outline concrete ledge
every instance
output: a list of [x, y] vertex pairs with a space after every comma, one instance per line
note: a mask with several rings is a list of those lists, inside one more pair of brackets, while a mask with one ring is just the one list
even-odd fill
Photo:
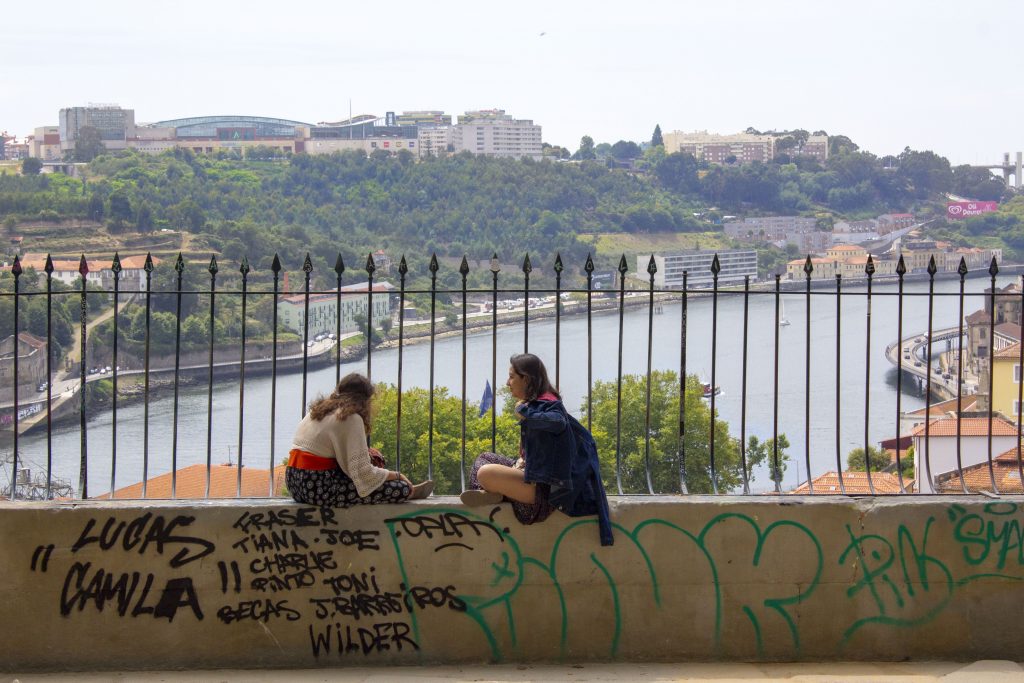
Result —
[[447, 497], [403, 505], [322, 510], [281, 500], [0, 503], [0, 619], [7, 671], [52, 671], [320, 667], [469, 662], [694, 661], [1002, 660], [1024, 647], [1019, 621], [1024, 605], [1023, 498], [992, 500], [965, 496], [868, 499], [779, 497], [612, 497], [615, 547], [600, 547], [595, 519], [556, 516], [530, 528], [517, 524], [508, 505], [470, 509]]

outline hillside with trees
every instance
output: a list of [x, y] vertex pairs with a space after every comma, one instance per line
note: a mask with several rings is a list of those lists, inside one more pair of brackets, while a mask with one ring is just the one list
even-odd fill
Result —
[[[571, 161], [491, 159], [464, 154], [416, 161], [411, 154], [356, 153], [278, 158], [252, 151], [246, 157], [198, 156], [184, 149], [153, 156], [136, 153], [98, 156], [85, 167], [81, 179], [55, 174], [0, 175], [0, 222], [10, 236], [25, 222], [91, 221], [126, 240], [164, 230], [182, 230], [202, 237], [201, 245], [230, 264], [247, 256], [256, 271], [265, 270], [276, 252], [290, 270], [299, 268], [307, 251], [314, 257], [315, 276], [331, 278], [338, 253], [349, 267], [361, 268], [368, 252], [383, 249], [393, 257], [408, 255], [412, 277], [425, 277], [429, 254], [484, 263], [496, 252], [504, 263], [519, 263], [528, 252], [540, 278], [548, 277], [557, 252], [567, 264], [581, 264], [595, 245], [585, 234], [721, 233], [722, 215], [802, 214], [819, 216], [824, 230], [835, 220], [911, 210], [923, 218], [935, 217], [938, 234], [975, 243], [983, 237], [1004, 247], [1010, 260], [1024, 255], [1021, 205], [1011, 201], [1002, 212], [952, 225], [942, 220], [945, 192], [975, 199], [1008, 199], [1012, 191], [985, 171], [955, 166], [934, 152], [907, 150], [895, 157], [876, 157], [843, 136], [830, 137], [831, 157], [823, 165], [809, 158], [788, 156], [786, 140], [798, 140], [806, 131], [778, 132], [781, 152], [773, 163], [707, 165], [686, 154], [666, 154], [662, 146], [641, 147], [630, 141], [597, 144], [585, 136]], [[470, 282], [488, 283], [486, 268], [474, 268]], [[617, 262], [616, 254], [597, 254], [601, 267]]]

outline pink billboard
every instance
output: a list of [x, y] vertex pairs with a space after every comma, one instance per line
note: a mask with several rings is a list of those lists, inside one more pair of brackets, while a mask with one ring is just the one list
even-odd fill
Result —
[[961, 219], [981, 215], [985, 213], [994, 212], [998, 210], [998, 202], [990, 201], [971, 202], [963, 201], [961, 202], [953, 202], [947, 203], [947, 217], [951, 219]]

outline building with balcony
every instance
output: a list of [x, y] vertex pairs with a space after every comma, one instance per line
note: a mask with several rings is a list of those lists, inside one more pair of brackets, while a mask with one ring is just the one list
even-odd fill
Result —
[[469, 111], [458, 117], [458, 123], [451, 128], [451, 143], [454, 153], [466, 151], [476, 155], [510, 158], [530, 158], [539, 162], [543, 157], [542, 151], [541, 126], [534, 124], [532, 120], [515, 119], [500, 109]]
[[706, 131], [690, 133], [676, 131], [662, 135], [666, 153], [673, 153], [677, 152], [690, 154], [698, 160], [716, 164], [733, 163], [770, 162], [774, 157], [774, 137], [770, 135], [754, 135], [745, 133], [730, 135], [710, 134]]
[[[711, 287], [714, 280], [711, 268], [714, 257], [718, 256], [721, 269], [718, 278], [719, 285], [742, 284], [748, 275], [754, 281], [757, 277], [757, 251], [737, 249], [720, 251], [706, 250], [695, 250], [664, 254], [653, 254], [657, 270], [654, 280], [655, 288], [682, 288], [685, 272], [687, 287]], [[647, 268], [650, 257], [637, 255], [637, 277], [648, 282]]]
[[[309, 336], [336, 332], [339, 315], [337, 289], [326, 293], [311, 294], [309, 298]], [[365, 318], [368, 305], [367, 283], [363, 282], [340, 287], [341, 297], [340, 327], [342, 334], [361, 330], [356, 319], [358, 315]], [[280, 323], [287, 329], [301, 335], [305, 332], [305, 293], [283, 297], [277, 304]], [[395, 288], [385, 281], [373, 284], [373, 327], [380, 327], [381, 321], [391, 318], [391, 301], [390, 292]]]

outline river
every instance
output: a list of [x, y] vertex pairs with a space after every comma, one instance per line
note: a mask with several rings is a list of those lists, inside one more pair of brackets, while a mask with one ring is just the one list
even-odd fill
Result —
[[[870, 381], [865, 381], [866, 289], [846, 286], [841, 302], [842, 324], [839, 453], [842, 466], [850, 449], [864, 445], [866, 392], [870, 396], [869, 443], [896, 436], [896, 370], [885, 361], [884, 348], [898, 337], [896, 285], [875, 286], [872, 299]], [[810, 448], [812, 475], [836, 469], [836, 298], [833, 291], [812, 293]], [[792, 324], [779, 328], [779, 432], [788, 436], [792, 458], [783, 487], [789, 488], [806, 479], [804, 438], [805, 336], [807, 313], [804, 293], [783, 295], [785, 314]], [[748, 436], [771, 437], [773, 419], [774, 295], [750, 295], [746, 420]], [[715, 404], [734, 436], [738, 436], [743, 405], [742, 379], [743, 297], [729, 294], [719, 296], [716, 383], [723, 388]], [[271, 378], [248, 378], [244, 388], [243, 462], [246, 466], [267, 468], [269, 461]], [[587, 392], [587, 320], [582, 316], [562, 319], [560, 387], [570, 411], [578, 415]], [[182, 389], [179, 402], [177, 467], [206, 462], [207, 387], [203, 384]], [[116, 486], [120, 488], [143, 479], [143, 404], [120, 405], [118, 412]], [[222, 380], [213, 390], [213, 460], [215, 464], [238, 460], [239, 382]], [[712, 300], [703, 296], [688, 302], [687, 371], [710, 381], [712, 365]], [[87, 424], [90, 496], [107, 491], [111, 474], [112, 415], [109, 411], [92, 416]], [[174, 398], [165, 393], [150, 401], [149, 477], [170, 471]], [[652, 368], [679, 371], [681, 304], [661, 303], [661, 313], [654, 315]], [[301, 374], [278, 376], [275, 446], [277, 463], [287, 454], [293, 429], [301, 415]], [[617, 369], [618, 311], [593, 316], [593, 379], [614, 381]], [[623, 372], [630, 375], [647, 371], [647, 306], [625, 311], [623, 338]], [[492, 341], [490, 330], [470, 335], [467, 340], [467, 399], [478, 402], [491, 373]], [[53, 475], [77, 485], [80, 454], [80, 432], [77, 422], [53, 428]], [[457, 336], [436, 340], [436, 383], [461, 396], [462, 339]], [[927, 330], [927, 283], [911, 283], [904, 288], [904, 338]], [[403, 348], [403, 386], [428, 387], [430, 344], [420, 343]], [[934, 329], [957, 325], [957, 281], [935, 283]], [[545, 320], [529, 323], [529, 350], [545, 359], [554, 380], [555, 321]], [[37, 473], [46, 466], [47, 438], [44, 429], [19, 438], [20, 458]], [[511, 326], [498, 329], [498, 383], [503, 383], [509, 356], [523, 350], [523, 327]], [[396, 383], [398, 349], [375, 350], [372, 357], [373, 380]], [[331, 390], [335, 374], [334, 366], [309, 372], [309, 397]], [[988, 278], [968, 279], [965, 315], [981, 307]], [[901, 411], [915, 410], [925, 405], [916, 382], [905, 374]], [[342, 365], [342, 373], [367, 370], [365, 360]], [[755, 473], [754, 490], [764, 490], [768, 484], [764, 471]], [[4, 433], [0, 449], [10, 451], [10, 433]], [[1002, 287], [1013, 278], [999, 278]]]

